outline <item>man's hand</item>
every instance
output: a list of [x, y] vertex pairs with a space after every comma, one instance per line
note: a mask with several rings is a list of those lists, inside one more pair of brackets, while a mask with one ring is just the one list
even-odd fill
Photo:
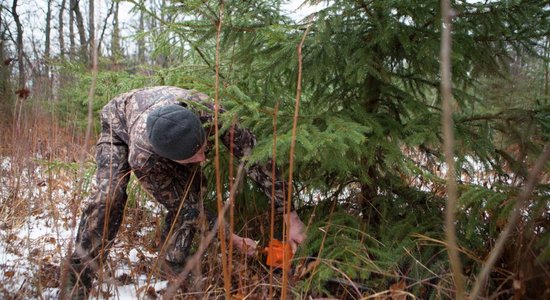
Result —
[[257, 247], [257, 245], [255, 241], [249, 238], [247, 238], [241, 237], [235, 234], [232, 234], [233, 243], [236, 248], [241, 252], [247, 255], [248, 256], [255, 256]]
[[[288, 241], [290, 244], [293, 254], [296, 252], [297, 248], [304, 240], [306, 236], [304, 230], [305, 232], [305, 225], [300, 219], [296, 211], [292, 211], [289, 216], [288, 215], [290, 224], [286, 224], [289, 226], [289, 234]], [[287, 223], [287, 217], [285, 214], [284, 219]]]

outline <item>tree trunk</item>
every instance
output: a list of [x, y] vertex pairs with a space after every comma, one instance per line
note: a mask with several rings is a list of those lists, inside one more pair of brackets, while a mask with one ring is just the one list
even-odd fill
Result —
[[45, 33], [45, 48], [44, 52], [45, 66], [45, 75], [47, 82], [46, 81], [47, 87], [48, 98], [51, 94], [51, 88], [52, 88], [50, 76], [50, 70], [49, 63], [50, 65], [51, 37], [51, 17], [52, 13], [51, 8], [52, 4], [52, 0], [48, 0], [47, 3], [46, 24]]
[[72, 0], [73, 4], [71, 8], [72, 12], [74, 15], [79, 36], [80, 44], [80, 49], [79, 54], [81, 59], [85, 62], [87, 62], [88, 58], [88, 48], [85, 31], [84, 23], [82, 14], [79, 7], [79, 0]]
[[106, 16], [104, 20], [102, 28], [100, 33], [99, 34], [99, 38], [95, 38], [97, 47], [98, 47], [98, 53], [100, 53], [100, 48], [103, 42], [104, 35], [107, 27], [107, 23], [109, 18], [113, 13], [115, 4], [118, 4], [118, 1], [114, 1], [112, 2], [111, 3], [111, 7], [110, 7]]
[[19, 16], [17, 13], [17, 4], [18, 0], [13, 0], [12, 9], [12, 13], [16, 27], [17, 31], [16, 44], [17, 53], [18, 67], [18, 89], [21, 90], [25, 88], [25, 71], [24, 67], [23, 44], [23, 30], [22, 25], [20, 21]]
[[75, 23], [74, 15], [72, 7], [75, 5], [76, 0], [70, 0], [69, 7], [69, 32], [70, 46], [69, 55], [71, 59], [74, 59], [75, 55], [75, 51], [76, 47], [74, 31], [74, 21]]
[[[88, 0], [89, 2], [89, 38], [90, 42], [89, 53], [89, 61], [93, 61], [93, 57], [94, 49], [93, 50], [94, 45], [92, 45], [92, 40], [95, 39], [95, 29], [94, 4], [94, 0]], [[118, 1], [117, 4], [118, 6]]]
[[6, 40], [5, 35], [6, 29], [2, 26], [4, 23], [2, 17], [2, 10], [4, 6], [0, 5], [0, 104], [8, 103], [10, 99], [9, 95], [11, 94], [10, 87], [11, 86], [10, 81], [10, 70], [11, 58], [6, 56], [5, 49], [5, 45], [4, 41]]
[[51, 49], [50, 50], [51, 36], [51, 0], [48, 0], [47, 3], [46, 23], [45, 34], [45, 50], [44, 54], [47, 64], [50, 57], [50, 53]]
[[111, 48], [112, 54], [112, 59], [115, 63], [116, 64], [122, 56], [122, 53], [120, 43], [120, 39], [119, 18], [119, 2], [116, 2], [114, 9], [113, 23], [112, 44]]
[[[158, 54], [156, 59], [157, 65], [161, 66], [162, 67], [167, 67], [167, 56], [163, 53], [162, 52]], [[160, 15], [163, 25], [166, 21], [166, 0], [162, 0], [160, 4]]]
[[62, 0], [60, 5], [60, 9], [58, 17], [58, 28], [59, 44], [60, 58], [64, 58], [65, 50], [64, 29], [64, 21], [63, 19], [66, 2], [66, 0]]
[[[138, 62], [144, 64], [145, 62], [145, 42], [143, 37], [138, 39]], [[144, 10], [142, 9], [140, 10], [139, 27], [139, 32], [142, 33], [145, 31], [144, 22]]]
[[18, 94], [14, 108], [14, 118], [16, 121], [15, 127], [18, 132], [20, 128], [21, 118], [22, 109], [24, 100], [28, 97], [29, 93], [25, 86], [25, 76], [23, 44], [23, 29], [19, 17], [17, 13], [17, 4], [18, 0], [13, 0], [12, 9], [12, 15], [14, 19], [16, 26], [17, 33], [16, 42], [17, 55], [18, 67], [18, 78], [17, 89], [16, 93]]
[[546, 40], [544, 52], [544, 57], [547, 61], [544, 62], [544, 74], [545, 72], [544, 79], [544, 92], [545, 104], [549, 103], [548, 102], [549, 82], [549, 67], [550, 63], [548, 59], [550, 59], [550, 35], [546, 37]]

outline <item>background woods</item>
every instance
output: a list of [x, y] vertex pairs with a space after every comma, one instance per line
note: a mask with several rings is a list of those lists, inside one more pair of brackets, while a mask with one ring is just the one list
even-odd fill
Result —
[[[276, 162], [283, 171], [289, 170], [289, 155], [294, 155], [293, 180], [294, 201], [302, 218], [308, 221], [308, 237], [294, 258], [289, 284], [291, 295], [298, 299], [329, 297], [353, 299], [455, 298], [457, 289], [486, 298], [542, 299], [550, 297], [550, 164], [543, 158], [550, 139], [550, 4], [546, 1], [451, 1], [452, 27], [451, 64], [455, 175], [458, 198], [455, 220], [463, 286], [458, 287], [448, 257], [444, 222], [447, 194], [447, 169], [443, 148], [440, 56], [442, 25], [440, 1], [295, 1], [223, 1], [223, 19], [220, 15], [220, 1], [112, 0], [43, 0], [32, 4], [23, 0], [7, 0], [0, 3], [0, 132], [0, 267], [0, 294], [5, 297], [54, 297], [59, 283], [59, 267], [71, 241], [80, 198], [88, 192], [93, 169], [93, 142], [83, 143], [88, 120], [88, 93], [93, 80], [93, 45], [97, 45], [98, 69], [92, 102], [93, 120], [92, 134], [97, 133], [97, 113], [110, 98], [134, 88], [156, 85], [172, 85], [202, 91], [214, 97], [216, 68], [219, 72], [221, 104], [229, 111], [222, 118], [237, 119], [256, 134], [259, 142], [248, 163], [265, 162], [276, 154]], [[129, 188], [130, 200], [122, 229], [101, 286], [96, 292], [106, 298], [121, 292], [115, 286], [129, 286], [139, 298], [163, 292], [150, 276], [154, 268], [154, 245], [159, 236], [158, 208], [133, 180]], [[273, 286], [261, 257], [248, 261], [237, 255], [231, 271], [231, 295], [261, 299], [272, 293], [279, 298], [281, 273], [275, 272]], [[235, 226], [264, 246], [269, 240], [269, 207], [262, 193], [246, 181], [235, 202]], [[223, 280], [216, 255], [205, 255], [193, 276], [205, 279], [178, 294], [189, 298], [191, 291], [207, 298], [223, 295]], [[296, 49], [303, 37], [300, 111], [295, 138], [292, 133], [298, 73], [298, 55]], [[222, 177], [229, 190], [229, 152], [223, 148]], [[216, 66], [216, 35], [221, 21], [219, 62]], [[215, 192], [206, 195], [205, 204], [215, 209]], [[499, 235], [509, 226], [505, 244], [497, 249]], [[53, 231], [40, 235], [30, 229], [48, 227]], [[303, 15], [290, 11], [302, 4]], [[289, 153], [293, 137], [296, 141], [295, 153]], [[274, 231], [283, 228], [278, 215]], [[488, 277], [481, 281], [480, 273], [489, 270]], [[141, 228], [138, 235], [125, 228]], [[488, 263], [492, 253], [497, 256], [493, 264]], [[214, 177], [211, 165], [205, 171]], [[78, 154], [87, 153], [83, 162]]]

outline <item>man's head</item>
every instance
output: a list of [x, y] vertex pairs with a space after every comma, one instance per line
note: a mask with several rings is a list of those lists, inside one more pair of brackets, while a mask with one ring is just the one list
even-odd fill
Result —
[[177, 161], [183, 161], [192, 157], [202, 148], [206, 140], [205, 132], [199, 119], [194, 113], [179, 105], [174, 104], [157, 108], [150, 112], [147, 118], [146, 130], [150, 142], [156, 154], [169, 159]]

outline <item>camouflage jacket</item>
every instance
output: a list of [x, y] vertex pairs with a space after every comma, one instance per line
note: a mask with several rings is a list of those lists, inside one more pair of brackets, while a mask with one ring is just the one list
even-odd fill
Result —
[[[181, 165], [168, 159], [156, 155], [153, 151], [146, 134], [146, 121], [148, 113], [159, 106], [174, 104], [179, 104], [195, 112], [205, 127], [208, 136], [215, 135], [212, 126], [214, 105], [208, 102], [209, 97], [205, 94], [175, 87], [159, 86], [134, 90], [112, 99], [101, 111], [102, 126], [103, 136], [112, 136], [107, 140], [101, 140], [97, 143], [107, 142], [112, 143], [124, 143], [128, 148], [128, 163], [144, 187], [149, 192], [161, 203], [173, 202], [175, 206], [182, 197], [191, 198], [191, 202], [197, 201], [201, 191], [205, 191], [205, 180], [198, 180], [196, 186], [183, 196], [180, 187], [174, 187], [174, 178], [192, 168], [196, 169], [197, 165]], [[247, 169], [248, 175], [274, 203], [278, 211], [282, 211], [286, 193], [286, 184], [277, 173], [275, 184], [275, 196], [272, 200], [272, 183], [271, 162], [264, 165], [256, 164]], [[237, 158], [241, 158], [251, 151], [256, 142], [256, 138], [249, 130], [235, 126], [233, 132], [233, 153]], [[227, 132], [221, 133], [220, 139], [228, 149], [231, 143], [229, 129]], [[212, 149], [212, 138], [208, 142], [207, 149]], [[184, 183], [190, 178], [184, 178], [179, 182]], [[189, 102], [195, 102], [201, 105], [193, 105]], [[105, 135], [105, 131], [109, 132], [109, 135]]]

